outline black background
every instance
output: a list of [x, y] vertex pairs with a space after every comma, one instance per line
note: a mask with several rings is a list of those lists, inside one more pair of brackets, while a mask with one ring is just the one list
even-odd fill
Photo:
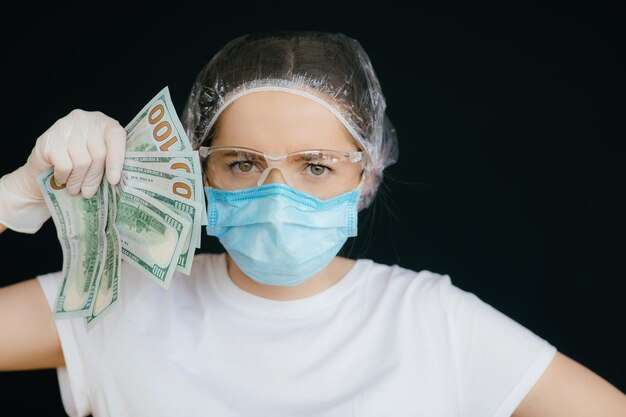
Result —
[[[371, 58], [387, 100], [388, 112], [398, 131], [400, 150], [399, 163], [389, 168], [383, 197], [360, 217], [361, 229], [350, 255], [450, 275], [454, 284], [476, 295], [555, 345], [560, 351], [595, 371], [621, 390], [626, 390], [624, 323], [624, 229], [625, 85], [623, 10], [607, 4], [556, 3], [422, 7], [400, 7], [390, 2], [367, 9], [364, 5], [280, 2], [253, 5], [234, 4], [232, 9], [209, 2], [173, 2], [168, 5], [95, 3], [82, 6], [56, 1], [53, 6], [3, 5], [2, 57], [4, 113], [0, 176], [23, 165], [37, 137], [59, 118], [75, 108], [102, 111], [125, 125], [162, 87], [168, 85], [179, 114], [198, 71], [225, 42], [244, 33], [267, 30], [308, 29], [341, 32], [359, 40]], [[61, 268], [62, 257], [54, 226], [49, 220], [35, 236], [6, 231], [0, 238], [3, 270], [0, 280], [2, 286]], [[21, 415], [64, 416], [54, 370], [0, 373], [0, 403], [19, 408]], [[219, 245], [205, 237], [202, 251], [217, 250]]]

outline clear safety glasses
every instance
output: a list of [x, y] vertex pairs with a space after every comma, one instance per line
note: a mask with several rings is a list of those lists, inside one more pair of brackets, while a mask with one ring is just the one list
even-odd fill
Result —
[[228, 190], [235, 190], [259, 186], [265, 183], [272, 170], [275, 169], [281, 173], [284, 181], [293, 188], [321, 199], [329, 198], [349, 191], [356, 187], [360, 181], [365, 164], [362, 151], [347, 152], [327, 150], [305, 150], [289, 153], [269, 153], [243, 147], [219, 147], [199, 147], [199, 155], [204, 158], [204, 170], [210, 185], [217, 188]]

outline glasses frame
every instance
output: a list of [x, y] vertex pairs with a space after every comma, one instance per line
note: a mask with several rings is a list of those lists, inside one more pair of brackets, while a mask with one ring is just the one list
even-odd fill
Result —
[[288, 158], [292, 156], [301, 154], [320, 153], [335, 155], [341, 157], [348, 158], [348, 162], [353, 163], [361, 163], [362, 169], [366, 171], [364, 155], [364, 151], [341, 151], [321, 149], [307, 149], [286, 153], [277, 153], [265, 152], [246, 147], [230, 146], [202, 146], [198, 148], [199, 157], [206, 158], [214, 151], [238, 151], [262, 155], [267, 163], [267, 166], [261, 175], [257, 183], [258, 186], [262, 185], [265, 181], [271, 170], [275, 168], [281, 172], [287, 184], [291, 186], [287, 177], [281, 169], [283, 162]]

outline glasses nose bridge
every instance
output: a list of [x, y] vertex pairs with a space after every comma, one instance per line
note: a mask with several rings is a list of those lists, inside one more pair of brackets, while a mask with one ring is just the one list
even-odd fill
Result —
[[288, 154], [284, 153], [274, 153], [264, 152], [263, 155], [266, 163], [266, 167], [262, 173], [257, 183], [258, 186], [262, 186], [269, 175], [272, 169], [277, 169], [281, 174], [285, 182], [290, 186], [292, 186], [289, 180], [288, 175], [284, 172], [282, 168], [286, 159], [288, 158]]
[[268, 167], [273, 167], [282, 166], [282, 165], [289, 155], [290, 154], [284, 153], [277, 153], [263, 152], [263, 155], [268, 165]]

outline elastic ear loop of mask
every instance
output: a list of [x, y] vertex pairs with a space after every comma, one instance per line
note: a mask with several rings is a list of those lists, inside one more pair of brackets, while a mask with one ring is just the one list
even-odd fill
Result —
[[363, 170], [361, 173], [361, 178], [358, 184], [355, 188], [356, 189], [360, 189], [362, 192], [362, 188], [364, 184], [365, 180], [365, 174], [366, 170]]

